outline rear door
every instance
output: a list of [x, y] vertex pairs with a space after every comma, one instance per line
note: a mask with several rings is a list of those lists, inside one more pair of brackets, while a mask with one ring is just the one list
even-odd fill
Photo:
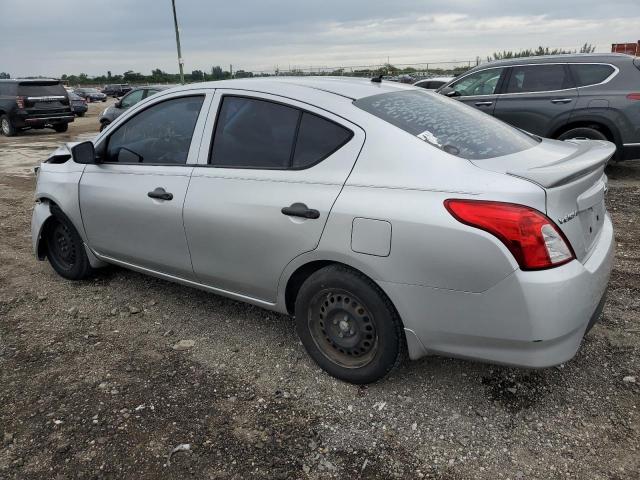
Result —
[[103, 162], [96, 165], [87, 165], [81, 178], [79, 193], [82, 218], [90, 247], [100, 255], [134, 266], [182, 278], [194, 278], [183, 224], [182, 210], [193, 166], [198, 156], [202, 131], [211, 96], [207, 97], [204, 91], [193, 91], [188, 94], [181, 92], [162, 97], [138, 110], [121, 122], [96, 144], [96, 149]]
[[578, 95], [567, 64], [550, 64], [519, 65], [510, 67], [505, 83], [497, 102], [494, 113], [496, 117], [521, 129], [540, 136], [548, 137], [559, 128], [567, 123], [576, 104]]
[[506, 69], [502, 67], [493, 67], [471, 73], [462, 77], [448, 86], [456, 92], [454, 98], [479, 110], [489, 114], [493, 114], [497, 99], [497, 92], [502, 82]]
[[357, 158], [364, 141], [364, 132], [358, 127], [326, 111], [277, 96], [243, 91], [217, 90], [204, 134], [200, 165], [194, 169], [184, 207], [184, 223], [195, 273], [199, 281], [211, 287], [268, 302], [275, 302], [279, 277], [287, 264], [301, 254], [316, 248], [330, 211]]

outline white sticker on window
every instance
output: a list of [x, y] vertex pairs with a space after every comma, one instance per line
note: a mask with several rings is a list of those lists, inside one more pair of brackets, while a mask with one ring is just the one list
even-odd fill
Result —
[[417, 135], [417, 137], [424, 141], [425, 141], [436, 146], [441, 147], [441, 145], [437, 138], [431, 131], [427, 130], [426, 130], [421, 133]]

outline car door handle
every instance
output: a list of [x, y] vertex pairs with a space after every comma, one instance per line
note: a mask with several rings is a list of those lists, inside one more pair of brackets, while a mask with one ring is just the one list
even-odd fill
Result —
[[148, 192], [148, 197], [156, 199], [159, 199], [169, 201], [173, 199], [173, 194], [165, 191], [165, 189], [161, 187], [157, 187], [157, 188], [150, 192]]
[[479, 102], [475, 102], [475, 105], [478, 106], [489, 106], [493, 105], [493, 102], [491, 101], [481, 101]]
[[291, 216], [300, 217], [310, 219], [315, 219], [319, 218], [320, 214], [318, 210], [313, 209], [309, 209], [304, 203], [293, 203], [291, 206], [282, 208], [281, 211], [284, 215]]
[[570, 98], [561, 98], [559, 99], [553, 99], [552, 98], [551, 103], [558, 104], [564, 104], [569, 103], [573, 100]]

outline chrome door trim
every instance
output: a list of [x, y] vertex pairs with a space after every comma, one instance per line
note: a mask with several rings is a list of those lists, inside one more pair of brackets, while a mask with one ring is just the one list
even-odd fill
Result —
[[[539, 94], [560, 92], [592, 87], [605, 84], [612, 80], [619, 72], [619, 68], [612, 64], [603, 62], [554, 62], [552, 63], [527, 63], [489, 67], [475, 70], [457, 78], [448, 84], [439, 88], [447, 87], [459, 81], [472, 74], [492, 69], [501, 68], [508, 68], [526, 66], [551, 65], [606, 65], [613, 68], [614, 72], [602, 82], [578, 87], [573, 87], [565, 89], [542, 91], [528, 92], [499, 93], [467, 96], [470, 97], [480, 97], [514, 95]], [[454, 98], [465, 98], [463, 97], [451, 97]]]

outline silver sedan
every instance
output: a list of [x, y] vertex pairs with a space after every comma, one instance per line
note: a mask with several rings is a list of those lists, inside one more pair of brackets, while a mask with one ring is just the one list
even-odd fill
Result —
[[553, 141], [532, 136], [460, 103], [419, 88], [365, 79], [322, 78], [250, 79], [188, 85], [166, 90], [133, 106], [92, 141], [58, 148], [39, 168], [32, 232], [34, 252], [66, 279], [83, 280], [104, 264], [114, 264], [295, 316], [297, 331], [310, 356], [328, 373], [349, 382], [366, 383], [380, 379], [399, 364], [406, 351], [411, 359], [438, 354], [527, 367], [548, 367], [571, 359], [602, 309], [613, 258], [613, 229], [605, 207], [606, 177], [603, 169], [616, 148], [609, 141]]

